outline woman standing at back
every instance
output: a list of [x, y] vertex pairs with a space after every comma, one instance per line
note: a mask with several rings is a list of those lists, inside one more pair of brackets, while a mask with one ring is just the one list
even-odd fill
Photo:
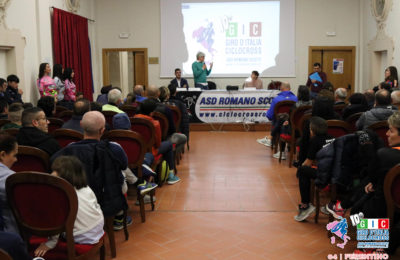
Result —
[[37, 86], [39, 90], [41, 98], [43, 96], [52, 96], [57, 97], [57, 87], [55, 81], [50, 77], [51, 69], [50, 65], [47, 63], [41, 63], [39, 69], [39, 73], [37, 82]]
[[65, 87], [64, 98], [65, 101], [73, 102], [76, 101], [76, 87], [73, 81], [74, 76], [74, 72], [73, 69], [69, 68], [65, 68], [63, 76], [64, 78], [64, 83]]
[[394, 66], [389, 66], [385, 71], [385, 82], [391, 84], [392, 89], [393, 88], [397, 88], [398, 86], [398, 79], [397, 68]]
[[55, 83], [57, 92], [58, 93], [57, 98], [57, 100], [58, 102], [63, 101], [64, 97], [64, 90], [65, 88], [63, 80], [63, 68], [61, 64], [55, 64], [53, 67], [53, 79]]

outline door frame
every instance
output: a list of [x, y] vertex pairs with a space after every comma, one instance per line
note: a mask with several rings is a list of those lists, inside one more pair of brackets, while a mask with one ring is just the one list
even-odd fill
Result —
[[[357, 92], [356, 91], [355, 84], [356, 69], [355, 65], [356, 59], [356, 46], [309, 46], [309, 58], [308, 71], [309, 75], [313, 70], [312, 53], [314, 51], [325, 51], [323, 50], [332, 51], [351, 51], [352, 61], [352, 72], [353, 70], [351, 82], [353, 93]], [[320, 65], [323, 67], [323, 64]]]
[[103, 48], [102, 51], [102, 58], [103, 78], [103, 85], [108, 85], [110, 84], [109, 73], [109, 68], [108, 53], [113, 52], [137, 52], [144, 53], [145, 67], [144, 69], [145, 73], [145, 85], [147, 88], [148, 84], [148, 49], [146, 48]]

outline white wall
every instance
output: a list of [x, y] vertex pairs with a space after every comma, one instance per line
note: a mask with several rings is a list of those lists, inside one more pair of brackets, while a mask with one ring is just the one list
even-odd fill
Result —
[[[356, 46], [358, 58], [360, 41], [359, 31], [360, 25], [360, 0], [334, 0], [296, 0], [296, 53], [297, 57], [296, 72], [297, 77], [284, 79], [272, 78], [263, 78], [265, 86], [272, 80], [282, 80], [289, 81], [297, 90], [297, 85], [305, 83], [308, 73], [308, 46], [312, 45], [317, 46]], [[102, 78], [101, 51], [104, 48], [148, 48], [148, 57], [160, 57], [160, 13], [159, 0], [120, 0], [116, 1], [96, 0], [96, 19], [97, 35], [96, 42], [98, 63], [97, 72]], [[159, 78], [160, 65], [149, 65], [149, 84], [166, 85], [170, 79]], [[242, 85], [244, 79], [232, 78], [212, 78], [212, 73], [209, 79], [216, 82], [219, 88], [223, 88], [227, 85]], [[131, 33], [131, 37], [127, 39], [119, 39], [118, 35], [122, 32]], [[332, 38], [326, 36], [326, 31], [335, 31], [337, 36]], [[356, 90], [358, 87], [358, 70], [356, 70]], [[188, 82], [193, 84], [192, 78]], [[173, 70], [170, 77], [173, 78]]]
[[[386, 60], [387, 64], [383, 67], [391, 66], [395, 66], [400, 69], [400, 26], [398, 22], [398, 18], [400, 15], [400, 1], [392, 0], [393, 4], [385, 23], [386, 25], [385, 29], [386, 35], [393, 39], [394, 45], [393, 59], [392, 60], [388, 57]], [[373, 15], [371, 1], [362, 1], [363, 22], [363, 26], [362, 30], [364, 34], [362, 39], [363, 45], [363, 56], [368, 58], [368, 43], [375, 38], [378, 30], [377, 23]], [[371, 88], [384, 79], [384, 71], [381, 65], [379, 66], [381, 69], [381, 80], [374, 82], [369, 82], [368, 77], [372, 70], [370, 60], [365, 59], [361, 67], [365, 76], [365, 80], [362, 88], [365, 90]]]
[[[26, 44], [24, 54], [25, 86], [20, 86], [24, 91], [23, 100], [26, 102], [31, 102], [35, 103], [38, 98], [39, 94], [35, 84], [37, 78], [40, 63], [44, 62], [48, 62], [53, 66], [53, 61], [52, 40], [50, 7], [53, 6], [60, 9], [67, 10], [65, 6], [64, 0], [10, 0], [9, 6], [6, 10], [6, 24], [9, 29], [16, 29], [20, 31], [22, 35], [26, 40]], [[90, 18], [94, 16], [94, 0], [80, 0], [80, 8], [77, 14]], [[89, 22], [89, 32], [92, 40], [94, 38], [94, 26]], [[20, 77], [23, 75], [17, 75]]]

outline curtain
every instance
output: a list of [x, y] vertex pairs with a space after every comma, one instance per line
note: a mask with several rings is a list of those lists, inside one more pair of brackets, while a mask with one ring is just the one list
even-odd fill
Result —
[[78, 91], [83, 92], [85, 98], [91, 101], [93, 100], [93, 93], [92, 86], [93, 84], [92, 75], [90, 45], [88, 31], [88, 22], [86, 18], [59, 9], [53, 8], [53, 42], [54, 64], [61, 64], [65, 68], [69, 67], [73, 69], [75, 73], [74, 80]]

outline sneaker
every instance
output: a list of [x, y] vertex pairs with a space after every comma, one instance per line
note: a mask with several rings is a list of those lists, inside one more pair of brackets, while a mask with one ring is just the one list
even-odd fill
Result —
[[[144, 203], [145, 204], [149, 204], [151, 203], [151, 199], [150, 195], [147, 195], [147, 194], [143, 197]], [[139, 200], [136, 200], [135, 205], [138, 206], [140, 205]], [[153, 197], [153, 202], [157, 201], [156, 200], [156, 198], [154, 195]]]
[[345, 209], [343, 209], [340, 205], [340, 201], [335, 202], [337, 203], [331, 202], [325, 206], [326, 210], [336, 219], [340, 219], [344, 218], [345, 213]]
[[180, 178], [175, 175], [174, 175], [171, 171], [167, 180], [167, 183], [171, 185], [176, 183], [180, 181]]
[[143, 171], [143, 175], [146, 176], [157, 176], [157, 175], [152, 169], [152, 168], [145, 164], [142, 164], [143, 169], [144, 167]]
[[320, 208], [320, 212], [326, 215], [327, 215], [331, 214], [327, 211], [326, 206], [321, 206]]
[[141, 195], [143, 195], [143, 194], [148, 192], [156, 188], [158, 185], [154, 183], [144, 181], [143, 183], [138, 185], [137, 187], [140, 192]]
[[[280, 153], [281, 152], [276, 152], [278, 153], [273, 154], [273, 158], [279, 159]], [[286, 156], [284, 152], [282, 152], [281, 160], [286, 160]]]
[[295, 219], [295, 220], [300, 222], [305, 220], [308, 217], [314, 212], [316, 208], [310, 203], [308, 207], [306, 208], [300, 208], [300, 205], [299, 208], [299, 214], [293, 218]]
[[257, 139], [257, 142], [264, 145], [268, 147], [272, 146], [272, 142], [271, 141], [268, 137], [263, 137], [265, 138]]
[[[114, 231], [122, 230], [124, 228], [123, 221], [123, 215], [119, 215], [121, 216], [116, 216], [114, 217], [113, 226]], [[132, 218], [131, 216], [127, 216], [126, 220], [127, 224], [127, 226], [131, 225], [133, 222]]]

